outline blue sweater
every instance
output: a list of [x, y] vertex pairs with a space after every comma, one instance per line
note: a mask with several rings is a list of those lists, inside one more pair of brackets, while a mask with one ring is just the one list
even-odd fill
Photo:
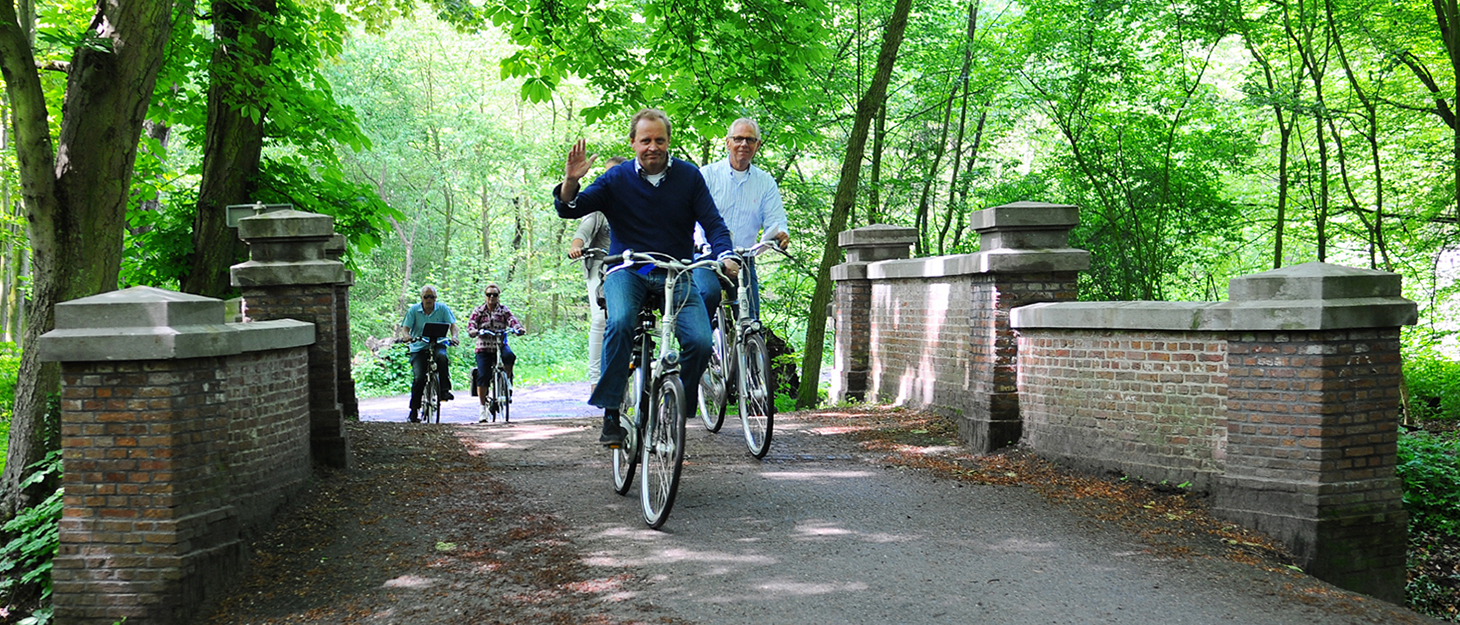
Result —
[[610, 227], [610, 255], [627, 251], [664, 253], [679, 259], [691, 259], [694, 255], [693, 233], [695, 222], [701, 225], [716, 257], [722, 260], [733, 255], [729, 232], [698, 169], [687, 161], [674, 159], [657, 188], [640, 176], [633, 161], [627, 161], [603, 173], [569, 203], [562, 202], [559, 195], [561, 184], [553, 188], [555, 209], [561, 218], [580, 218], [598, 210], [608, 219]]

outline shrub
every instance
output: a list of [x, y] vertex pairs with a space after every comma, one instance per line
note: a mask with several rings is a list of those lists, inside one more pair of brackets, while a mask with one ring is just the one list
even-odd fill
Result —
[[[63, 505], [63, 488], [57, 488], [51, 495], [36, 505], [23, 510], [1, 528], [6, 534], [16, 536], [0, 550], [0, 591], [7, 599], [6, 603], [13, 603], [17, 597], [37, 592], [40, 607], [28, 618], [19, 622], [26, 625], [43, 625], [50, 621], [51, 568], [59, 543], [59, 523]], [[62, 457], [60, 450], [49, 453], [45, 459], [32, 466], [34, 472], [21, 483], [23, 488], [45, 481], [54, 474], [59, 479]]]
[[[513, 351], [518, 357], [514, 370], [515, 382], [517, 386], [532, 386], [547, 383], [584, 381], [587, 376], [587, 337], [584, 331], [568, 328], [556, 328], [509, 339]], [[394, 345], [380, 351], [378, 358], [367, 357], [352, 366], [357, 395], [362, 398], [409, 394], [412, 375], [408, 353], [405, 345]], [[448, 349], [453, 392], [469, 389], [468, 380], [471, 370], [475, 366], [474, 343], [463, 334], [463, 344]]]
[[1396, 471], [1402, 483], [1404, 505], [1410, 515], [1410, 526], [1414, 530], [1460, 536], [1460, 463], [1456, 463], [1460, 450], [1460, 443], [1443, 439], [1425, 432], [1415, 432], [1401, 435], [1398, 441], [1398, 464]]
[[1411, 417], [1417, 420], [1460, 420], [1460, 362], [1453, 361], [1436, 351], [1425, 349], [1414, 351], [1406, 355], [1403, 371], [1410, 394]]

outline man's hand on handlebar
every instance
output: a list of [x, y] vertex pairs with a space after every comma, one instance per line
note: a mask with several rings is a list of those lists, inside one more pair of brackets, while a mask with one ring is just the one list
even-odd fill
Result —
[[722, 268], [726, 276], [733, 279], [737, 277], [740, 267], [739, 262], [734, 259], [728, 258], [722, 261]]

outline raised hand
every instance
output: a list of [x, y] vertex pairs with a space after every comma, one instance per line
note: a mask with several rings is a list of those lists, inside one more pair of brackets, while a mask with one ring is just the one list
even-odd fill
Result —
[[576, 182], [589, 172], [598, 155], [588, 156], [586, 152], [586, 139], [581, 139], [569, 150], [565, 166], [565, 182], [569, 181]]

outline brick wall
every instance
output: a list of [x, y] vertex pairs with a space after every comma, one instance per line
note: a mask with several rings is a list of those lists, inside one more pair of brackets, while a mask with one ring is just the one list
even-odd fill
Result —
[[338, 389], [340, 362], [348, 363], [349, 353], [340, 354], [337, 333], [339, 326], [336, 317], [336, 286], [331, 284], [289, 285], [245, 288], [243, 293], [248, 319], [255, 320], [293, 319], [315, 324], [317, 341], [309, 349], [311, 429], [315, 438], [338, 438], [341, 434], [342, 423]]
[[879, 402], [924, 408], [959, 417], [962, 434], [976, 449], [989, 450], [1016, 444], [1020, 438], [1019, 393], [1017, 387], [1017, 340], [1009, 325], [1010, 310], [1030, 303], [1074, 300], [1076, 292], [1075, 272], [1006, 274], [968, 274], [909, 279], [881, 279], [872, 282], [869, 320], [870, 358], [869, 396]]
[[227, 464], [233, 496], [243, 526], [247, 528], [267, 522], [270, 516], [308, 477], [310, 471], [307, 384], [307, 350], [301, 347], [241, 354], [229, 358], [227, 396], [230, 416], [229, 449]]
[[1223, 333], [1195, 332], [1068, 330], [1035, 329], [1022, 331], [1018, 338], [1018, 380], [1025, 444], [1066, 464], [1094, 471], [1117, 470], [1148, 481], [1188, 482], [1205, 491], [1224, 470], [1227, 439], [1227, 343]]
[[833, 368], [840, 373], [834, 378], [832, 394], [842, 399], [865, 400], [869, 383], [870, 361], [870, 344], [862, 338], [870, 334], [871, 283], [864, 279], [837, 281], [834, 294], [834, 341]]
[[966, 407], [966, 392], [971, 381], [973, 320], [970, 315], [971, 281], [968, 276], [958, 276], [941, 282], [918, 280], [882, 280], [874, 282], [871, 289], [869, 326], [870, 342], [868, 393], [870, 401], [926, 408], [953, 415], [962, 415]]
[[1281, 538], [1314, 574], [1343, 587], [1371, 589], [1366, 592], [1394, 600], [1403, 596], [1407, 518], [1395, 472], [1402, 364], [1398, 328], [1323, 331], [1233, 333], [1229, 339], [1229, 468], [1213, 504], [1221, 514]]
[[134, 622], [188, 623], [201, 603], [232, 581], [243, 561], [243, 536], [268, 522], [275, 509], [305, 482], [309, 469], [304, 347], [220, 357], [153, 361], [63, 363], [62, 407], [65, 497], [60, 547], [53, 566], [54, 601], [58, 623], [111, 624], [125, 617]]

